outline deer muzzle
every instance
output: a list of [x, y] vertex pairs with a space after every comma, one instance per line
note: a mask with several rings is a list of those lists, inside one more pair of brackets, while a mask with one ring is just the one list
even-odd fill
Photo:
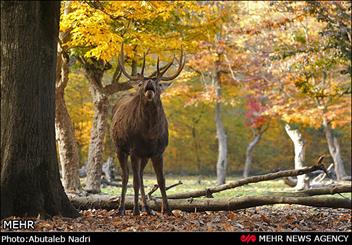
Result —
[[148, 101], [152, 101], [155, 95], [155, 91], [154, 86], [150, 83], [148, 84], [147, 85], [145, 89], [145, 93], [144, 94], [146, 98]]
[[152, 90], [148, 90], [145, 92], [145, 96], [149, 102], [150, 101], [153, 100], [154, 96], [155, 96], [155, 92]]

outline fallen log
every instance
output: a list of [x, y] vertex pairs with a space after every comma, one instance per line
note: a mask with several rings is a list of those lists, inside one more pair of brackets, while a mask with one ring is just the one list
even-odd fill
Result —
[[292, 177], [284, 177], [283, 179], [285, 184], [289, 186], [290, 187], [295, 187], [297, 184], [297, 179]]
[[321, 170], [326, 171], [324, 165], [320, 164], [311, 166], [300, 169], [280, 171], [263, 175], [254, 176], [246, 178], [240, 180], [217, 186], [208, 188], [202, 190], [198, 190], [190, 192], [180, 193], [168, 195], [168, 199], [180, 199], [202, 197], [202, 196], [211, 197], [212, 194], [215, 193], [234, 188], [245, 185], [251, 183], [255, 183], [263, 181], [271, 180], [291, 176], [296, 176], [309, 173], [317, 170]]
[[280, 196], [299, 197], [303, 197], [319, 195], [326, 195], [331, 194], [331, 195], [335, 194], [346, 193], [352, 193], [352, 186], [348, 185], [343, 185], [339, 186], [333, 186], [329, 187], [315, 188], [302, 191], [290, 192], [271, 192], [265, 193], [265, 195], [274, 196]]
[[[249, 197], [244, 197], [225, 199], [204, 198], [200, 199], [182, 199], [174, 200], [176, 199], [169, 200], [169, 205], [172, 210], [178, 210], [191, 212], [200, 211], [230, 211], [266, 205], [283, 204], [294, 204], [317, 207], [342, 208], [346, 208], [351, 209], [351, 199], [328, 197], [292, 197], [270, 196], [247, 196]], [[71, 202], [78, 210], [97, 209], [103, 209], [110, 210], [118, 208], [119, 198], [105, 195], [92, 195], [87, 197], [69, 196]], [[160, 199], [154, 199], [152, 200], [147, 200], [149, 205], [153, 210], [160, 211], [162, 200]], [[126, 209], [131, 210], [133, 207], [133, 197], [126, 197]]]

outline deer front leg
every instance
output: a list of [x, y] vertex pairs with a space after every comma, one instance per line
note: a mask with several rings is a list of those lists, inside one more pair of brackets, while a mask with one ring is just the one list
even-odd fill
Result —
[[122, 189], [120, 198], [120, 202], [118, 210], [118, 214], [122, 216], [125, 215], [125, 197], [127, 189], [127, 185], [129, 176], [129, 171], [127, 163], [127, 154], [121, 151], [118, 151], [117, 155], [119, 160], [121, 169], [122, 185]]
[[163, 214], [167, 214], [170, 215], [172, 214], [169, 207], [166, 193], [165, 186], [165, 181], [163, 173], [163, 156], [161, 155], [154, 157], [151, 159], [153, 164], [153, 167], [156, 174], [158, 184], [162, 197], [162, 208], [161, 210]]
[[153, 210], [148, 206], [146, 199], [145, 191], [144, 187], [143, 176], [144, 169], [148, 162], [148, 158], [144, 158], [141, 160], [140, 175], [140, 181], [141, 185], [140, 188], [142, 200], [142, 210], [146, 212], [146, 213], [150, 215], [154, 215], [155, 214]]
[[141, 162], [140, 158], [136, 157], [138, 156], [131, 155], [131, 163], [133, 171], [133, 179], [134, 197], [134, 204], [133, 215], [138, 215], [140, 214], [139, 203], [139, 198], [140, 180], [140, 171], [141, 165], [140, 167]]

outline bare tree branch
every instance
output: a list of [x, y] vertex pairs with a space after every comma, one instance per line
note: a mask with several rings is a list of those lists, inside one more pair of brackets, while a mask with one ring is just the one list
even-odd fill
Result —
[[121, 83], [115, 83], [107, 85], [103, 88], [105, 89], [103, 90], [106, 95], [111, 95], [115, 93], [120, 91], [124, 91], [132, 88], [132, 85], [128, 82], [125, 82]]
[[348, 185], [338, 185], [336, 186], [326, 187], [310, 189], [302, 191], [292, 192], [270, 192], [266, 193], [266, 195], [275, 196], [281, 196], [298, 197], [302, 197], [320, 195], [326, 195], [331, 194], [331, 195], [335, 194], [346, 193], [351, 193], [352, 191], [352, 187]]
[[271, 180], [284, 177], [292, 176], [296, 176], [304, 174], [318, 170], [322, 170], [325, 171], [325, 167], [321, 163], [313, 166], [295, 170], [289, 170], [281, 171], [274, 173], [265, 174], [265, 175], [254, 176], [246, 178], [226, 184], [221, 185], [200, 190], [189, 192], [173, 194], [174, 195], [168, 195], [168, 199], [175, 199], [192, 198], [204, 196], [208, 196], [215, 193], [230, 189], [245, 185], [251, 183], [255, 183], [263, 181]]
[[[155, 184], [152, 189], [147, 195], [149, 199], [151, 199], [151, 195], [160, 187], [156, 184]], [[179, 179], [179, 182], [169, 186], [165, 188], [166, 191], [170, 189], [179, 185], [183, 184]]]

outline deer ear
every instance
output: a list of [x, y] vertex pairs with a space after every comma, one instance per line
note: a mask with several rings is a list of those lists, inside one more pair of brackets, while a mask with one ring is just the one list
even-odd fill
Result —
[[169, 87], [172, 85], [172, 82], [162, 82], [164, 83], [159, 83], [159, 85], [161, 92], [163, 92]]

